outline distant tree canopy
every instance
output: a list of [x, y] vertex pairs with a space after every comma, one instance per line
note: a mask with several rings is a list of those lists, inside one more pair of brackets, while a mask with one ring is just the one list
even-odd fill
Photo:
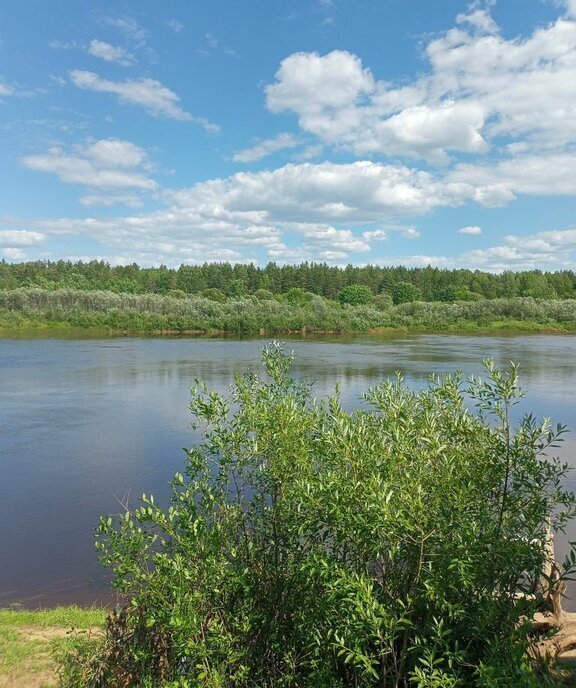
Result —
[[45, 289], [70, 288], [85, 291], [110, 291], [118, 293], [201, 294], [214, 289], [228, 299], [250, 294], [290, 294], [289, 300], [311, 299], [313, 294], [344, 303], [359, 303], [371, 293], [375, 297], [386, 294], [397, 303], [416, 300], [445, 302], [529, 296], [538, 299], [557, 299], [576, 298], [576, 276], [573, 271], [545, 272], [537, 270], [496, 274], [467, 269], [447, 270], [429, 266], [424, 268], [357, 266], [336, 267], [323, 263], [304, 262], [298, 265], [279, 265], [272, 262], [262, 268], [253, 264], [207, 263], [200, 265], [183, 265], [175, 269], [166, 267], [142, 268], [137, 265], [111, 266], [104, 261], [74, 262], [60, 260], [16, 263], [0, 262], [0, 290], [4, 291], [29, 286], [38, 286]]

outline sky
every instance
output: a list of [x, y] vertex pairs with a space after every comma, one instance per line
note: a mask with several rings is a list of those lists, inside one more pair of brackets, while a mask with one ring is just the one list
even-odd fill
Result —
[[488, 270], [574, 269], [576, 250], [576, 0], [264, 0], [5, 0], [0, 6], [0, 257], [10, 262], [60, 259], [175, 267], [217, 261], [267, 263], [325, 262], [335, 265], [405, 265]]

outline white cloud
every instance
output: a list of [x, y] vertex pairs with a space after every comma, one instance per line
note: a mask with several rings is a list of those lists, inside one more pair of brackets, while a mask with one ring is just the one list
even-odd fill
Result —
[[15, 91], [13, 87], [3, 82], [0, 82], [0, 98], [5, 96], [9, 96], [14, 95]]
[[148, 168], [147, 155], [144, 149], [131, 142], [117, 139], [102, 139], [89, 144], [84, 147], [85, 154], [99, 166], [104, 167], [116, 167], [127, 168], [143, 166]]
[[481, 227], [477, 226], [467, 226], [458, 230], [458, 233], [464, 235], [478, 235], [482, 234], [482, 230]]
[[1, 250], [1, 252], [4, 258], [12, 261], [19, 260], [26, 260], [26, 255], [21, 249], [17, 248], [5, 248]]
[[116, 47], [108, 43], [95, 39], [91, 41], [87, 51], [92, 55], [108, 62], [116, 63], [122, 66], [129, 66], [135, 64], [135, 57], [122, 47]]
[[412, 240], [416, 239], [420, 237], [420, 233], [417, 229], [413, 228], [406, 228], [401, 230], [400, 229], [401, 236], [406, 239], [411, 240]]
[[114, 28], [121, 32], [125, 38], [133, 44], [137, 48], [143, 48], [146, 44], [148, 36], [148, 32], [132, 17], [126, 16], [119, 16], [115, 17], [109, 16], [103, 16], [99, 18], [99, 23], [105, 26]]
[[366, 231], [361, 234], [366, 240], [371, 241], [384, 241], [388, 240], [388, 233], [381, 229], [376, 229], [378, 230]]
[[76, 50], [82, 48], [81, 44], [77, 41], [67, 41], [53, 40], [48, 43], [50, 48], [57, 50]]
[[237, 57], [236, 51], [232, 48], [222, 43], [220, 39], [216, 35], [211, 32], [204, 33], [204, 41], [202, 45], [196, 49], [196, 52], [205, 57], [208, 57], [218, 52], [233, 57]]
[[301, 128], [331, 140], [335, 140], [355, 125], [357, 105], [362, 96], [373, 92], [375, 84], [372, 76], [369, 71], [363, 68], [359, 58], [345, 51], [334, 51], [325, 56], [314, 53], [296, 53], [283, 60], [276, 74], [276, 82], [266, 87], [267, 106], [271, 112], [293, 111], [298, 115]]
[[322, 155], [324, 151], [324, 147], [320, 144], [314, 144], [305, 147], [301, 152], [293, 156], [293, 159], [302, 162], [312, 160], [318, 158]]
[[414, 255], [391, 257], [374, 261], [380, 265], [403, 265], [407, 267], [423, 267], [430, 265], [442, 268], [460, 268], [464, 267], [492, 272], [501, 272], [507, 270], [523, 271], [536, 269], [553, 270], [573, 269], [576, 252], [576, 229], [546, 231], [530, 235], [515, 234], [507, 236], [502, 244], [482, 249], [473, 250], [454, 256], [426, 255]]
[[2, 230], [0, 233], [0, 247], [14, 249], [18, 247], [33, 246], [43, 243], [46, 238], [46, 234], [37, 231], [17, 230]]
[[180, 33], [184, 28], [184, 24], [181, 22], [175, 19], [170, 19], [165, 22], [166, 26], [171, 29], [174, 33]]
[[457, 15], [456, 20], [457, 24], [468, 24], [485, 34], [494, 34], [499, 32], [499, 28], [498, 26], [491, 16], [488, 10], [479, 8], [473, 6], [468, 13], [462, 13]]
[[[297, 116], [300, 127], [326, 144], [351, 151], [357, 155], [376, 154], [422, 158], [436, 164], [447, 164], [450, 155], [461, 153], [482, 153], [503, 146], [512, 154], [514, 146], [523, 145], [525, 152], [544, 150], [559, 152], [576, 142], [576, 22], [564, 17], [546, 26], [538, 28], [529, 37], [508, 39], [502, 37], [487, 8], [474, 3], [468, 12], [457, 15], [458, 26], [429, 42], [425, 51], [430, 69], [410, 84], [396, 84], [376, 79], [355, 54], [340, 49], [322, 56], [317, 53], [295, 53], [282, 61], [273, 82], [266, 87], [266, 104], [271, 113], [292, 112]], [[566, 2], [567, 13], [576, 19], [576, 0]]]
[[275, 137], [258, 142], [255, 146], [236, 152], [233, 156], [233, 160], [236, 162], [248, 163], [257, 161], [276, 152], [289, 148], [293, 148], [299, 145], [299, 141], [294, 135], [287, 133], [281, 133]]
[[122, 194], [116, 193], [112, 194], [109, 193], [105, 194], [89, 194], [81, 197], [80, 200], [81, 204], [87, 207], [110, 207], [118, 205], [123, 205], [132, 208], [140, 208], [143, 204], [143, 199], [139, 196], [135, 194]]
[[[144, 173], [150, 171], [153, 166], [149, 163], [145, 151], [131, 142], [114, 139], [106, 139], [75, 146], [70, 153], [59, 147], [50, 148], [45, 154], [25, 156], [20, 161], [28, 169], [55, 174], [62, 182], [82, 185], [94, 189], [105, 189], [109, 191], [130, 189], [150, 192], [157, 188], [156, 182]], [[109, 196], [109, 199], [115, 198], [116, 202], [121, 202], [122, 196]]]
[[373, 230], [363, 232], [362, 235], [367, 241], [384, 241], [388, 240], [390, 233], [398, 233], [403, 238], [409, 240], [420, 238], [420, 233], [416, 228], [400, 225], [386, 225], [385, 227]]
[[317, 222], [333, 223], [378, 221], [384, 218], [407, 214], [423, 214], [437, 206], [446, 205], [457, 205], [461, 202], [459, 186], [437, 183], [430, 174], [398, 165], [387, 165], [365, 161], [359, 161], [351, 164], [319, 163], [289, 164], [274, 170], [254, 173], [238, 173], [229, 178], [210, 180], [178, 192], [171, 192], [167, 198], [179, 207], [214, 208], [223, 213], [257, 213], [274, 221]]
[[499, 271], [508, 269], [519, 270], [542, 269], [556, 270], [561, 269], [573, 269], [576, 247], [576, 229], [546, 231], [526, 236], [518, 235], [512, 235], [506, 236], [502, 245], [471, 251], [458, 258], [472, 267], [494, 271]]
[[[162, 197], [168, 208], [151, 213], [105, 218], [94, 217], [84, 220], [62, 219], [37, 223], [34, 229], [51, 234], [76, 234], [89, 237], [115, 253], [133, 251], [134, 258], [146, 263], [216, 260], [260, 260], [253, 253], [261, 250], [271, 259], [280, 261], [309, 260], [344, 261], [355, 255], [369, 253], [372, 242], [384, 238], [377, 230], [383, 219], [404, 214], [421, 214], [438, 205], [457, 204], [462, 200], [434, 181], [431, 175], [401, 166], [389, 166], [365, 161], [344, 165], [331, 163], [288, 165], [276, 170], [253, 173], [238, 173], [227, 179], [209, 180], [179, 191], [164, 191]], [[139, 154], [127, 146], [125, 157], [113, 145], [91, 142], [69, 156], [57, 149], [35, 166], [55, 172], [66, 180], [95, 186], [102, 181], [95, 168], [96, 161], [105, 158], [116, 166], [106, 168], [107, 173], [132, 174], [132, 169], [119, 167], [122, 158], [138, 164]], [[396, 232], [405, 239], [417, 237], [417, 230], [410, 226], [392, 224], [384, 227], [384, 232]], [[82, 199], [85, 204], [99, 205], [107, 194], [98, 191]], [[133, 189], [114, 188], [114, 195], [131, 196]], [[133, 171], [140, 175], [142, 164]]]
[[574, 18], [576, 18], [576, 0], [564, 0], [563, 4], [565, 5], [565, 9], [567, 16]]
[[559, 154], [523, 155], [490, 164], [461, 163], [445, 175], [444, 180], [447, 184], [457, 184], [462, 188], [462, 192], [480, 204], [489, 207], [503, 206], [515, 199], [517, 195], [576, 195], [576, 157], [570, 153], [557, 153]]
[[148, 78], [144, 78], [119, 82], [104, 79], [92, 72], [79, 70], [75, 70], [70, 73], [71, 80], [77, 87], [98, 92], [112, 93], [118, 96], [121, 101], [142, 106], [151, 114], [155, 116], [163, 116], [178, 120], [193, 120], [192, 115], [182, 109], [179, 104], [180, 98], [172, 91], [156, 80]]

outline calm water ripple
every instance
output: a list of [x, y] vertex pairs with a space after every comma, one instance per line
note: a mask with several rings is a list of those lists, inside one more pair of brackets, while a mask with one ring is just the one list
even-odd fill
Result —
[[[4, 339], [0, 340], [0, 595], [0, 607], [15, 604], [33, 607], [75, 602], [84, 604], [109, 598], [107, 575], [97, 566], [92, 537], [99, 515], [119, 512], [119, 501], [128, 494], [134, 507], [141, 492], [152, 492], [162, 501], [168, 498], [168, 479], [185, 464], [183, 449], [196, 441], [188, 411], [189, 389], [195, 377], [203, 378], [210, 387], [224, 393], [231, 384], [234, 372], [257, 368], [263, 340], [199, 339]], [[319, 338], [287, 341], [287, 349], [295, 350], [295, 375], [313, 382], [316, 396], [327, 396], [339, 381], [343, 406], [352, 409], [365, 388], [402, 370], [408, 385], [424, 386], [430, 374], [461, 370], [466, 374], [481, 374], [481, 360], [490, 355], [502, 366], [513, 360], [520, 365], [521, 378], [527, 397], [520, 410], [554, 418], [576, 430], [576, 336], [521, 336], [481, 337], [432, 335], [428, 336]], [[576, 434], [570, 433], [559, 452], [570, 463], [575, 455]], [[556, 546], [561, 557], [569, 540], [576, 539], [576, 524]], [[576, 489], [576, 474], [569, 483]]]

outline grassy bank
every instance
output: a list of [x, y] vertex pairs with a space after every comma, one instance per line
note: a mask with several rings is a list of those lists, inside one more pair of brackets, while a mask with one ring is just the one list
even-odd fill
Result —
[[293, 303], [280, 299], [260, 300], [253, 295], [217, 302], [201, 296], [176, 298], [154, 294], [125, 294], [67, 289], [52, 291], [36, 288], [22, 288], [11, 291], [0, 291], [0, 330], [75, 330], [124, 334], [205, 334], [270, 335], [302, 332], [313, 333], [355, 333], [381, 331], [432, 332], [462, 332], [485, 333], [499, 331], [576, 333], [576, 299], [548, 300], [525, 297], [455, 302], [412, 302], [378, 309], [371, 305], [352, 306], [313, 295], [304, 303]]
[[57, 658], [73, 651], [79, 643], [86, 644], [94, 641], [102, 630], [104, 625], [105, 612], [100, 609], [83, 609], [74, 606], [36, 611], [0, 610], [0, 688], [47, 688], [57, 685], [58, 675], [57, 671], [58, 663]]

